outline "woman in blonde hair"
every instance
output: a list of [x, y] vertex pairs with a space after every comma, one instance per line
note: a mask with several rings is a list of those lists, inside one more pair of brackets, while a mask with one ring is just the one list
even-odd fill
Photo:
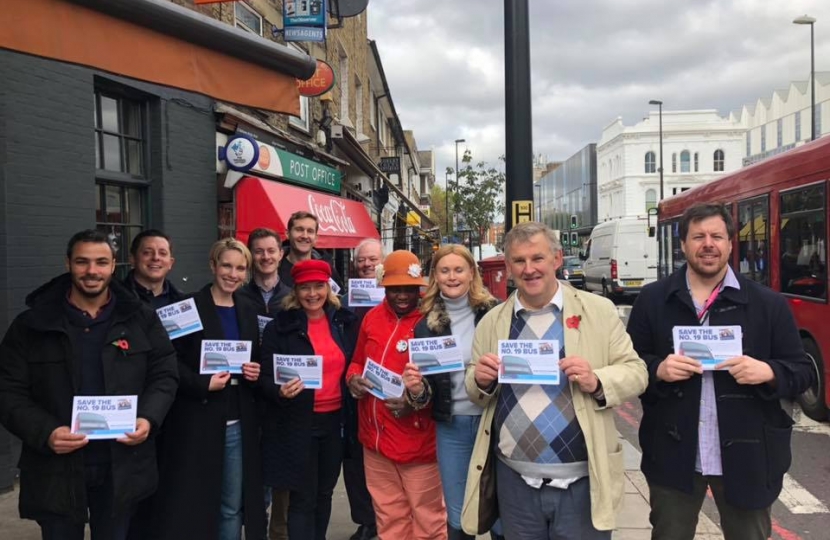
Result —
[[[332, 275], [331, 267], [326, 261], [311, 259], [297, 262], [291, 269], [293, 288], [283, 301], [284, 310], [279, 312], [263, 331], [262, 352], [263, 373], [260, 381], [264, 402], [262, 450], [264, 484], [278, 491], [289, 491], [288, 536], [290, 540], [325, 540], [331, 513], [333, 492], [338, 479], [343, 456], [342, 429], [342, 411], [345, 392], [344, 374], [355, 345], [358, 329], [357, 315], [341, 306], [329, 283]], [[303, 380], [291, 372], [274, 376], [274, 355], [322, 356], [322, 389], [307, 389]]]
[[[234, 239], [222, 239], [212, 246], [209, 261], [214, 280], [193, 296], [203, 330], [173, 340], [177, 351], [180, 382], [177, 397], [164, 423], [159, 487], [156, 503], [156, 537], [165, 539], [196, 538], [207, 540], [239, 540], [244, 525], [246, 538], [263, 538], [265, 534], [265, 514], [262, 484], [258, 417], [254, 394], [260, 371], [258, 348], [259, 334], [255, 307], [240, 298], [237, 293], [247, 280], [252, 261], [251, 254], [244, 244]], [[250, 361], [242, 365], [240, 371], [229, 368], [218, 373], [202, 374], [202, 344], [204, 340], [236, 340], [233, 349], [249, 354]]]
[[[429, 375], [424, 378], [415, 364], [408, 363], [404, 372], [407, 399], [415, 408], [421, 408], [432, 402], [432, 415], [436, 422], [437, 456], [448, 516], [448, 540], [474, 539], [461, 530], [461, 512], [465, 490], [467, 471], [483, 409], [469, 401], [464, 382], [464, 371]], [[470, 363], [474, 330], [479, 320], [498, 302], [484, 286], [471, 252], [462, 245], [448, 244], [440, 247], [433, 257], [429, 284], [420, 309], [425, 316], [415, 328], [415, 338], [453, 336], [461, 351], [465, 366]], [[500, 538], [495, 532], [501, 528], [497, 525], [492, 536]]]

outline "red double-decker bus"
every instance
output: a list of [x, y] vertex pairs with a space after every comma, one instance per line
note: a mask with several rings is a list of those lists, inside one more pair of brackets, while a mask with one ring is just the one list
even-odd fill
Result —
[[665, 276], [684, 263], [678, 228], [680, 216], [689, 205], [699, 202], [723, 202], [730, 208], [736, 225], [731, 264], [736, 273], [781, 292], [787, 297], [793, 312], [807, 353], [813, 362], [818, 376], [816, 385], [801, 396], [798, 401], [805, 413], [813, 419], [822, 420], [827, 417], [830, 397], [830, 306], [828, 302], [827, 243], [830, 220], [828, 216], [830, 188], [830, 137], [826, 137], [744, 168], [720, 179], [677, 195], [661, 202], [658, 209], [658, 236], [660, 275]]

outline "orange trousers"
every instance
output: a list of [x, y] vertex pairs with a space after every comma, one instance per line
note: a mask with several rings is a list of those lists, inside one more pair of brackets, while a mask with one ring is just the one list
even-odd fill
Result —
[[364, 448], [364, 461], [367, 487], [371, 495], [375, 512], [379, 540], [447, 540], [447, 515], [437, 463], [419, 464], [398, 464], [372, 450]]

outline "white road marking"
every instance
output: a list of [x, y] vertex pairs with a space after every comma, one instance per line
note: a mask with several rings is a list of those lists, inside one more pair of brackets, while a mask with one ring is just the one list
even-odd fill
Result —
[[807, 417], [802, 411], [797, 403], [792, 404], [792, 415], [793, 419], [796, 423], [793, 428], [796, 432], [819, 434], [830, 437], [830, 424], [823, 422], [818, 422]]
[[783, 488], [778, 500], [793, 514], [817, 514], [830, 513], [830, 509], [826, 506], [788, 474], [785, 474], [783, 481]]

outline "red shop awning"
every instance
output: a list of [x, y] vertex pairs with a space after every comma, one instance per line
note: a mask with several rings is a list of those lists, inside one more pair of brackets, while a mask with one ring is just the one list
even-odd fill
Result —
[[316, 247], [325, 249], [334, 248], [352, 248], [365, 238], [379, 239], [379, 234], [368, 212], [362, 203], [265, 179], [246, 176], [236, 186], [236, 237], [244, 242], [255, 228], [264, 227], [274, 229], [285, 238], [287, 222], [293, 212], [304, 210], [310, 212], [317, 216], [319, 221], [318, 237]]

